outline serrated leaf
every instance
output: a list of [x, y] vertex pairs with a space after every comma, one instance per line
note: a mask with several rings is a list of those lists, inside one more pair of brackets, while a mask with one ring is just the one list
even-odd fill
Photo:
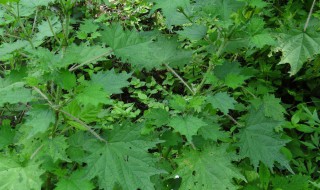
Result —
[[37, 27], [38, 31], [35, 35], [32, 40], [35, 46], [37, 46], [41, 45], [46, 37], [53, 37], [53, 36], [58, 34], [62, 29], [62, 25], [61, 24], [58, 16], [54, 16], [42, 21]]
[[106, 71], [97, 73], [92, 75], [91, 80], [91, 84], [99, 85], [102, 86], [105, 91], [110, 94], [118, 94], [122, 93], [122, 88], [129, 86], [130, 82], [129, 84], [128, 80], [131, 76], [132, 75], [125, 72], [120, 73], [116, 73], [114, 69]]
[[208, 96], [207, 99], [207, 100], [211, 105], [212, 107], [221, 110], [226, 116], [230, 110], [234, 109], [234, 106], [237, 102], [233, 99], [235, 98], [230, 97], [228, 93], [224, 92], [218, 92], [218, 93], [212, 96]]
[[2, 57], [15, 51], [23, 48], [29, 45], [28, 41], [21, 40], [17, 40], [17, 41], [10, 43], [2, 43], [1, 47], [0, 48], [0, 57]]
[[189, 142], [192, 142], [192, 136], [197, 134], [198, 129], [206, 125], [207, 125], [202, 119], [189, 115], [190, 116], [182, 117], [184, 116], [179, 116], [173, 117], [170, 121], [168, 125], [172, 127], [176, 131], [180, 133], [181, 135], [185, 135], [186, 137]]
[[82, 104], [83, 105], [90, 105], [97, 106], [100, 104], [110, 104], [111, 102], [109, 98], [109, 96], [100, 86], [96, 85], [91, 85], [86, 87], [77, 95], [76, 100]]
[[4, 103], [16, 104], [17, 103], [25, 103], [30, 102], [33, 98], [32, 93], [31, 95], [31, 90], [24, 87], [24, 83], [22, 82], [17, 82], [10, 84], [10, 81], [7, 82], [5, 79], [0, 78], [0, 107], [2, 107]]
[[164, 109], [158, 108], [154, 109], [151, 109], [146, 111], [144, 115], [147, 121], [147, 123], [150, 123], [159, 127], [163, 125], [165, 125], [169, 122], [170, 118], [169, 112]]
[[152, 175], [163, 173], [163, 171], [159, 170], [155, 167], [155, 161], [148, 152], [148, 149], [154, 147], [157, 142], [143, 139], [140, 134], [140, 128], [136, 126], [123, 125], [121, 126], [117, 126], [108, 136], [108, 143], [97, 142], [90, 146], [90, 151], [91, 153], [85, 160], [88, 165], [86, 169], [87, 177], [90, 178], [97, 177], [99, 186], [102, 189], [112, 189], [117, 183], [123, 190], [140, 189], [154, 189], [154, 184], [149, 180]]
[[[93, 106], [92, 104], [88, 104], [84, 105], [77, 101], [72, 101], [66, 106], [64, 108], [65, 111], [78, 118], [87, 123], [97, 121], [97, 116], [101, 111], [102, 107], [100, 106]], [[72, 118], [69, 119], [72, 120]]]
[[40, 178], [44, 171], [40, 169], [39, 168], [39, 164], [32, 162], [27, 163], [27, 164], [22, 166], [21, 164], [14, 161], [14, 159], [6, 157], [1, 156], [0, 159], [0, 190], [37, 190], [41, 189], [42, 181]]
[[219, 139], [223, 139], [228, 137], [228, 135], [223, 131], [221, 131], [221, 127], [217, 124], [210, 124], [203, 126], [198, 130], [198, 134], [202, 136], [204, 139], [208, 140], [212, 140], [216, 142]]
[[184, 37], [185, 37], [191, 40], [199, 40], [201, 39], [206, 35], [207, 31], [207, 27], [202, 25], [191, 25], [193, 26], [185, 27], [184, 27], [182, 31], [177, 31], [177, 33]]
[[69, 145], [67, 144], [66, 139], [64, 136], [57, 136], [44, 142], [44, 150], [45, 150], [44, 154], [50, 156], [53, 160], [55, 162], [60, 159], [60, 160], [65, 161], [70, 161], [67, 156], [66, 153], [66, 149], [67, 149]]
[[238, 135], [239, 140], [238, 145], [240, 148], [240, 156], [244, 158], [244, 157], [248, 157], [256, 170], [259, 165], [260, 160], [264, 164], [272, 171], [275, 161], [276, 162], [285, 167], [290, 171], [292, 171], [289, 165], [288, 161], [280, 151], [282, 147], [284, 147], [288, 140], [281, 139], [279, 134], [275, 133], [274, 129], [281, 124], [281, 122], [265, 117], [264, 113], [263, 108], [260, 107], [259, 109], [252, 108], [247, 119], [246, 127], [241, 130]]
[[312, 189], [308, 187], [308, 182], [310, 179], [310, 177], [309, 176], [297, 175], [292, 175], [290, 176], [276, 176], [270, 181], [272, 181], [272, 185], [274, 189], [284, 190], [288, 189], [293, 190], [305, 190]]
[[216, 17], [219, 19], [218, 24], [224, 27], [228, 27], [232, 24], [231, 17], [232, 14], [245, 5], [243, 2], [232, 0], [214, 0], [210, 1], [206, 0], [200, 0], [196, 2], [196, 10], [207, 17], [212, 18]]
[[98, 61], [106, 59], [104, 57], [109, 55], [112, 53], [111, 52], [110, 48], [106, 48], [99, 46], [96, 45], [92, 46], [88, 46], [84, 44], [77, 45], [75, 44], [71, 44], [66, 50], [65, 54], [64, 54], [63, 58], [56, 66], [60, 68], [65, 68], [70, 65], [77, 63], [78, 64], [83, 65], [91, 63], [95, 63]]
[[280, 39], [280, 45], [276, 49], [282, 51], [282, 55], [281, 60], [278, 64], [284, 64], [289, 63], [291, 67], [290, 75], [294, 75], [301, 69], [303, 65], [308, 59], [312, 59], [315, 54], [319, 54], [320, 48], [320, 33], [310, 30], [305, 31], [307, 32], [295, 29], [291, 30], [287, 31], [280, 36], [279, 41]]
[[169, 28], [174, 25], [181, 25], [190, 22], [186, 16], [180, 11], [178, 11], [178, 9], [182, 10], [186, 13], [184, 14], [189, 14], [191, 6], [190, 5], [190, 1], [188, 0], [177, 0], [173, 1], [169, 0], [148, 0], [157, 4], [153, 6], [152, 11], [153, 12], [158, 9], [162, 9], [161, 10], [165, 18], [165, 22], [167, 26]]
[[9, 123], [5, 125], [5, 123], [4, 125], [5, 120], [2, 120], [2, 125], [0, 125], [0, 150], [9, 145], [13, 143], [14, 138], [15, 134], [15, 132], [10, 126], [10, 120]]
[[61, 70], [57, 72], [56, 72], [54, 76], [54, 79], [55, 83], [63, 89], [67, 90], [71, 90], [72, 88], [76, 86], [76, 78], [75, 74], [70, 72], [71, 71], [65, 70]]
[[83, 176], [85, 175], [84, 170], [76, 170], [71, 176], [66, 178], [60, 179], [58, 183], [56, 184], [56, 188], [53, 190], [90, 190], [94, 189], [94, 185], [88, 180], [86, 180]]
[[101, 40], [109, 45], [113, 50], [116, 56], [121, 58], [122, 61], [131, 63], [134, 67], [150, 69], [160, 67], [164, 64], [168, 64], [174, 66], [181, 66], [186, 64], [190, 61], [191, 55], [191, 51], [186, 51], [178, 49], [179, 44], [178, 44], [176, 39], [174, 38], [169, 39], [164, 37], [159, 37], [156, 41], [151, 37], [147, 35], [143, 36], [139, 32], [133, 31], [124, 31], [120, 24], [114, 24], [105, 29], [101, 34]]
[[38, 107], [34, 107], [28, 112], [27, 113], [28, 116], [26, 121], [24, 124], [25, 127], [29, 127], [31, 128], [29, 131], [28, 138], [30, 138], [39, 133], [42, 133], [46, 131], [55, 120], [55, 115], [54, 113], [49, 107], [45, 106], [40, 106]]
[[225, 145], [218, 147], [214, 145], [210, 145], [205, 147], [201, 152], [194, 150], [185, 151], [182, 157], [176, 160], [178, 167], [176, 171], [175, 170], [173, 174], [178, 176], [182, 178], [180, 189], [191, 190], [191, 189], [202, 190], [215, 189], [220, 190], [227, 189], [232, 190], [238, 189], [236, 185], [233, 182], [233, 178], [241, 179], [245, 181], [245, 179], [240, 172], [232, 163], [233, 159], [237, 156], [235, 154], [227, 152], [227, 146]]

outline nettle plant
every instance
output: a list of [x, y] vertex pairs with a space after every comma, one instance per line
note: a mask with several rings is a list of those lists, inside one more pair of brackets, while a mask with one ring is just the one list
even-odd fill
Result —
[[[213, 0], [157, 0], [121, 2], [106, 1], [54, 0], [2, 0], [0, 7], [0, 68], [0, 189], [10, 190], [51, 189], [61, 190], [120, 189], [194, 189], [198, 190], [217, 189], [315, 189], [319, 186], [319, 128], [320, 122], [316, 108], [318, 104], [315, 79], [319, 79], [319, 60], [320, 44], [318, 3], [311, 1]], [[117, 11], [134, 13], [131, 21], [115, 17]], [[108, 8], [101, 12], [101, 6], [104, 2]], [[281, 101], [280, 96], [288, 99]], [[134, 5], [136, 9], [127, 6]]]

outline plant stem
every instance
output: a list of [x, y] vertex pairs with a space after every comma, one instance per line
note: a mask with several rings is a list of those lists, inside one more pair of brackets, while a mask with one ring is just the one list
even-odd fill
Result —
[[195, 93], [193, 89], [185, 82], [181, 76], [177, 73], [167, 64], [165, 64], [166, 68], [176, 76], [189, 90], [192, 94], [193, 95], [195, 95]]
[[56, 111], [60, 112], [66, 115], [76, 122], [80, 124], [86, 128], [89, 132], [99, 140], [105, 143], [107, 143], [108, 142], [104, 139], [98, 134], [89, 126], [78, 118], [67, 112], [63, 110], [61, 110], [57, 108], [59, 106], [54, 105], [42, 91], [36, 87], [33, 87], [33, 89], [37, 92], [49, 103], [50, 107]]
[[88, 60], [76, 66], [77, 65], [73, 65], [69, 70], [71, 72], [79, 68], [84, 65], [89, 63], [106, 55], [111, 53], [112, 51], [110, 48], [108, 51], [91, 59]]
[[54, 37], [56, 41], [60, 44], [61, 44], [60, 40], [58, 39], [53, 29], [50, 19], [47, 17], [46, 18], [49, 25], [50, 30]]
[[307, 27], [308, 27], [311, 16], [315, 5], [316, 0], [314, 0], [310, 9], [307, 20], [306, 21], [304, 28], [304, 32], [306, 32]]

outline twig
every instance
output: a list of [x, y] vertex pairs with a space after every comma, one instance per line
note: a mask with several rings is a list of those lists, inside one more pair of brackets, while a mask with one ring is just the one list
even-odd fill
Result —
[[168, 70], [174, 74], [185, 86], [189, 89], [193, 96], [194, 94], [195, 96], [195, 93], [193, 89], [184, 81], [182, 77], [171, 68], [168, 64], [164, 64]]
[[100, 55], [86, 61], [76, 66], [77, 65], [73, 65], [69, 70], [71, 72], [77, 69], [82, 66], [91, 62], [104, 56], [111, 53], [113, 51], [109, 49], [108, 51]]
[[60, 40], [57, 38], [56, 34], [53, 29], [50, 19], [47, 17], [46, 18], [49, 25], [50, 30], [54, 37], [56, 41], [60, 44], [61, 44]]
[[242, 127], [244, 126], [235, 120], [237, 119], [234, 119], [231, 115], [227, 114], [226, 115], [227, 117], [237, 125], [240, 127]]
[[36, 87], [33, 87], [33, 89], [41, 95], [49, 104], [51, 108], [68, 116], [73, 120], [85, 127], [87, 130], [99, 140], [103, 142], [107, 143], [107, 141], [97, 134], [93, 129], [78, 118], [67, 112], [63, 110], [58, 109], [56, 105], [53, 104], [43, 92], [41, 92], [41, 90]]
[[30, 157], [30, 159], [31, 161], [42, 148], [43, 148], [44, 144], [42, 144], [42, 145], [38, 147]]
[[75, 121], [83, 126], [93, 135], [99, 140], [103, 142], [107, 143], [107, 141], [97, 134], [92, 128], [76, 117], [69, 113], [63, 110], [57, 110], [60, 112], [70, 117]]
[[306, 21], [304, 28], [304, 32], [306, 32], [307, 27], [308, 27], [311, 16], [313, 11], [316, 0], [314, 0], [310, 9], [307, 20]]

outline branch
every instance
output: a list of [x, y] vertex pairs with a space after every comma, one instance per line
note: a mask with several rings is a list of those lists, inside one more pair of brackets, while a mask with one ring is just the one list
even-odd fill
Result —
[[41, 95], [49, 104], [51, 108], [70, 117], [71, 119], [80, 124], [84, 127], [93, 135], [99, 140], [106, 143], [108, 142], [104, 139], [89, 126], [78, 118], [67, 112], [63, 110], [61, 110], [57, 108], [59, 106], [54, 105], [42, 91], [36, 87], [33, 87], [33, 89]]
[[104, 56], [111, 53], [112, 51], [110, 48], [108, 51], [91, 59], [88, 60], [76, 66], [77, 65], [73, 65], [69, 70], [71, 72], [77, 69], [82, 66], [91, 62]]
[[306, 32], [307, 27], [308, 27], [311, 16], [315, 5], [316, 0], [314, 0], [310, 9], [307, 20], [306, 21], [304, 28], [304, 32]]
[[171, 68], [168, 64], [164, 64], [168, 70], [174, 74], [183, 84], [187, 87], [192, 94], [193, 95], [195, 95], [195, 93], [193, 89], [184, 81], [182, 77]]

